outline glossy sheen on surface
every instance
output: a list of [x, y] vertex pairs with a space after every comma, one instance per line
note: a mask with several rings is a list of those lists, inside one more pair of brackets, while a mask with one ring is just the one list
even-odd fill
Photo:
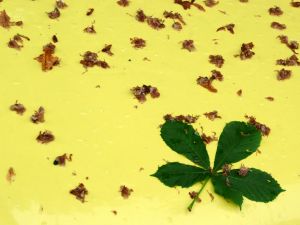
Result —
[[[291, 7], [288, 0], [265, 1], [251, 0], [247, 3], [241, 3], [237, 0], [220, 0], [220, 4], [203, 12], [196, 9], [185, 11], [171, 0], [156, 1], [133, 0], [129, 7], [123, 9], [113, 0], [68, 1], [69, 7], [61, 11], [61, 18], [51, 21], [44, 12], [53, 10], [54, 1], [4, 0], [0, 5], [0, 10], [5, 9], [13, 21], [24, 20], [24, 27], [0, 28], [0, 154], [0, 225], [89, 225], [104, 224], [109, 225], [172, 224], [176, 225], [191, 224], [295, 225], [300, 223], [299, 209], [300, 189], [299, 148], [299, 125], [300, 67], [292, 67], [293, 74], [290, 80], [276, 81], [276, 71], [282, 67], [275, 65], [275, 59], [288, 57], [293, 53], [276, 38], [280, 34], [286, 34], [292, 40], [300, 41], [300, 9]], [[242, 211], [216, 195], [213, 203], [205, 190], [201, 195], [202, 203], [195, 205], [193, 212], [189, 213], [186, 208], [190, 202], [188, 192], [199, 189], [200, 185], [185, 189], [174, 189], [166, 187], [150, 175], [167, 160], [190, 163], [166, 147], [159, 134], [159, 125], [163, 123], [162, 116], [168, 113], [202, 115], [194, 126], [199, 130], [201, 125], [208, 135], [215, 131], [219, 135], [226, 123], [233, 120], [244, 120], [244, 114], [256, 116], [258, 120], [270, 126], [272, 130], [269, 137], [264, 137], [260, 148], [261, 154], [251, 156], [244, 161], [245, 165], [272, 173], [286, 191], [273, 202], [266, 204], [245, 201]], [[139, 7], [147, 14], [161, 17], [164, 10], [181, 12], [187, 24], [180, 33], [171, 28], [172, 20], [166, 20], [166, 29], [157, 32], [145, 24], [139, 23], [132, 16]], [[211, 93], [196, 84], [198, 75], [208, 75], [215, 67], [207, 62], [210, 54], [222, 54], [226, 61], [221, 70], [224, 75], [224, 82], [215, 82], [218, 93]], [[40, 54], [43, 46], [49, 42], [53, 34], [57, 34], [58, 39], [56, 55], [61, 58], [61, 65], [48, 72], [43, 72], [34, 58]], [[111, 65], [110, 69], [91, 68], [87, 73], [79, 63], [81, 54], [88, 50], [100, 51], [105, 44], [112, 44], [113, 57], [101, 53], [99, 58], [104, 59]], [[162, 97], [139, 104], [130, 93], [130, 88], [144, 83], [158, 87]], [[250, 60], [243, 61], [232, 56], [238, 54], [241, 44], [253, 41], [256, 55]], [[6, 47], [8, 40], [17, 33], [29, 36], [31, 41], [24, 41], [24, 48], [20, 51]], [[68, 192], [82, 181], [89, 191], [86, 203], [82, 204]], [[46, 129], [52, 131], [56, 138], [55, 142], [44, 145], [37, 143], [35, 139], [39, 131]], [[41, 105], [46, 108], [45, 123], [36, 125], [30, 122], [29, 117]], [[73, 153], [73, 160], [64, 167], [55, 167], [52, 163], [55, 157], [64, 153]], [[28, 108], [22, 117], [10, 111], [9, 107], [16, 99]], [[130, 44], [131, 37], [142, 37], [148, 42], [144, 49], [134, 50]], [[181, 49], [181, 40], [194, 39], [197, 50], [191, 53]], [[126, 185], [135, 191], [125, 201], [118, 192], [121, 185]], [[223, 31], [215, 32], [217, 28], [229, 23], [236, 23], [235, 35]], [[213, 121], [207, 120], [202, 114], [216, 109], [223, 118]], [[268, 9], [275, 5], [280, 6], [285, 13], [279, 17], [269, 16]], [[9, 166], [16, 170], [15, 182], [10, 184], [5, 178]], [[284, 32], [269, 28], [272, 21], [284, 23], [288, 26]], [[94, 21], [97, 35], [85, 34], [82, 30]], [[216, 150], [216, 141], [208, 145], [211, 162]], [[85, 15], [87, 8], [95, 8], [94, 14], [89, 17]], [[275, 102], [266, 101], [266, 96], [274, 96]], [[235, 94], [239, 89], [243, 89], [243, 96], [239, 97]], [[210, 184], [206, 191], [213, 192]], [[111, 210], [115, 210], [119, 213], [115, 216]], [[146, 56], [152, 61], [143, 61]]]

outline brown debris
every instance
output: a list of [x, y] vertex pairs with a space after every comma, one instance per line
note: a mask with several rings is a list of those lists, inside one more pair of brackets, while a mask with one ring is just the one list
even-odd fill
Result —
[[105, 69], [111, 67], [104, 61], [98, 60], [98, 54], [90, 51], [86, 51], [83, 56], [83, 58], [84, 59], [80, 60], [80, 65], [81, 63], [84, 67], [85, 68], [91, 67], [98, 66]]
[[203, 132], [202, 131], [201, 138], [206, 145], [214, 141], [218, 141], [218, 138], [216, 137], [216, 133], [212, 133], [214, 134], [210, 136], [207, 135]]
[[86, 16], [91, 16], [93, 14], [94, 10], [94, 8], [89, 8], [86, 13]]
[[19, 34], [15, 34], [17, 35], [13, 35], [15, 36], [11, 39], [10, 40], [8, 43], [8, 47], [13, 48], [19, 50], [23, 47], [23, 39], [28, 40], [26, 41], [30, 41], [30, 39], [26, 36]]
[[288, 66], [300, 66], [300, 62], [297, 56], [295, 54], [290, 57], [285, 59], [278, 59], [276, 62], [277, 65]]
[[146, 95], [149, 93], [152, 98], [156, 98], [160, 97], [160, 94], [157, 88], [150, 85], [144, 85], [140, 87], [138, 86], [137, 86], [131, 89], [131, 92], [140, 103], [144, 103], [146, 100]]
[[237, 92], [238, 97], [239, 96], [242, 96], [242, 89], [239, 89]]
[[177, 22], [175, 22], [172, 24], [172, 28], [178, 31], [182, 30], [182, 27], [181, 23]]
[[88, 196], [88, 191], [84, 185], [83, 183], [80, 183], [76, 188], [71, 190], [70, 193], [71, 194], [75, 196], [76, 198], [77, 199], [83, 203], [85, 202], [85, 198], [87, 194]]
[[222, 167], [222, 172], [223, 176], [227, 176], [230, 175], [231, 170], [232, 166], [231, 164], [224, 164]]
[[194, 43], [194, 41], [192, 40], [184, 40], [182, 43], [182, 49], [185, 49], [189, 51], [190, 52], [195, 51], [196, 49]]
[[136, 13], [136, 17], [135, 15], [136, 20], [138, 20], [140, 22], [145, 22], [147, 18], [147, 17], [144, 12], [143, 10], [138, 10]]
[[243, 177], [247, 176], [248, 173], [250, 169], [246, 167], [242, 164], [240, 168], [238, 173], [240, 177], [241, 176]]
[[284, 68], [278, 71], [277, 72], [277, 80], [285, 80], [290, 78], [292, 74], [292, 71], [290, 70], [285, 70]]
[[250, 124], [256, 127], [256, 129], [260, 131], [261, 132], [263, 136], [268, 136], [270, 133], [271, 129], [267, 126], [264, 124], [257, 122], [255, 117], [251, 116], [249, 116], [245, 115], [245, 118], [248, 119], [248, 124]]
[[35, 112], [31, 117], [31, 121], [34, 123], [43, 123], [45, 121], [44, 117], [45, 109], [41, 106], [42, 107], [38, 107], [40, 108], [36, 111]]
[[127, 187], [125, 185], [121, 185], [123, 186], [120, 186], [120, 190], [119, 190], [121, 194], [121, 195], [124, 199], [128, 199], [131, 194], [133, 191], [134, 190]]
[[269, 8], [269, 14], [275, 16], [279, 16], [283, 14], [283, 12], [280, 7], [276, 6], [275, 6], [271, 8]]
[[131, 3], [127, 0], [118, 0], [117, 3], [119, 5], [123, 7], [125, 7], [129, 6], [129, 3]]
[[146, 41], [144, 39], [136, 37], [132, 38], [130, 38], [131, 44], [132, 44], [134, 48], [144, 48], [146, 45]]
[[218, 111], [214, 110], [214, 111], [204, 113], [203, 115], [207, 116], [205, 117], [207, 118], [212, 121], [213, 121], [218, 118], [219, 119], [223, 118], [222, 117], [218, 115]]
[[42, 66], [42, 70], [45, 71], [50, 70], [55, 66], [59, 64], [59, 58], [53, 55], [55, 51], [55, 45], [51, 43], [49, 43], [43, 47], [43, 51], [44, 53], [34, 59], [41, 63]]
[[183, 8], [184, 9], [186, 10], [191, 8], [191, 6], [193, 6], [200, 10], [201, 11], [205, 11], [204, 7], [201, 5], [197, 3], [195, 3], [195, 0], [188, 1], [180, 0], [174, 0], [174, 3], [177, 4], [181, 5]]
[[52, 19], [58, 19], [56, 18], [60, 17], [60, 12], [58, 8], [56, 6], [55, 9], [52, 11], [51, 12], [47, 12], [49, 18]]
[[232, 34], [234, 34], [234, 30], [235, 24], [231, 23], [231, 24], [226, 25], [218, 28], [217, 31], [217, 32], [220, 31], [226, 31], [226, 30], [230, 32]]
[[114, 55], [111, 51], [112, 46], [110, 43], [109, 45], [105, 44], [104, 48], [101, 50], [102, 52], [106, 53], [110, 56]]
[[254, 45], [251, 41], [250, 43], [243, 43], [241, 47], [241, 51], [239, 55], [236, 56], [239, 56], [241, 60], [249, 59], [253, 57], [256, 54], [252, 51], [251, 50], [253, 49]]
[[248, 3], [250, 1], [248, 0], [238, 0], [242, 3]]
[[211, 199], [211, 202], [215, 201], [214, 200], [214, 195], [208, 191], [207, 192]]
[[212, 0], [205, 0], [204, 3], [207, 7], [212, 7], [218, 4], [219, 2], [220, 1]]
[[153, 17], [147, 17], [147, 21], [146, 19], [148, 25], [154, 29], [158, 30], [161, 29], [165, 28], [164, 21], [161, 19]]
[[10, 183], [14, 182], [16, 174], [14, 168], [12, 167], [11, 166], [8, 170], [6, 177], [7, 181]]
[[198, 195], [198, 193], [194, 191], [190, 192], [189, 191], [189, 195], [191, 199], [195, 199], [196, 201], [196, 202], [200, 203], [202, 201]]
[[271, 25], [272, 28], [280, 30], [283, 30], [287, 28], [285, 24], [283, 24], [276, 22], [272, 22]]
[[209, 79], [223, 81], [224, 78], [223, 77], [222, 73], [220, 71], [216, 70], [212, 70], [211, 73], [211, 78]]
[[72, 161], [72, 157], [73, 155], [71, 154], [67, 155], [66, 153], [60, 156], [57, 156], [53, 163], [54, 165], [65, 166], [66, 162], [67, 161], [71, 162]]
[[115, 215], [117, 215], [117, 211], [115, 210], [110, 211]]
[[274, 97], [269, 96], [267, 97], [264, 98], [270, 101], [274, 101], [275, 100]]
[[96, 34], [96, 31], [93, 24], [92, 25], [85, 28], [83, 30], [85, 33]]
[[52, 38], [53, 43], [57, 43], [58, 41], [58, 39], [56, 35], [53, 35]]
[[199, 76], [196, 81], [197, 81], [197, 84], [205, 88], [211, 92], [216, 93], [217, 91], [217, 89], [216, 88], [212, 86], [212, 83], [213, 79], [207, 77]]
[[209, 61], [210, 63], [215, 65], [216, 67], [221, 68], [223, 65], [225, 60], [224, 59], [221, 55], [210, 55], [209, 57]]
[[171, 114], [167, 114], [163, 117], [165, 120], [166, 121], [179, 121], [184, 122], [189, 124], [194, 123], [198, 120], [199, 116], [186, 115], [185, 117], [184, 115], [172, 116]]
[[43, 144], [46, 144], [50, 142], [54, 141], [55, 137], [54, 136], [50, 131], [46, 131], [42, 132], [40, 130], [39, 134], [36, 139], [37, 141]]
[[23, 22], [22, 21], [12, 22], [11, 19], [8, 15], [5, 10], [1, 10], [3, 11], [0, 11], [0, 26], [2, 26], [4, 28], [10, 28], [10, 26], [22, 26], [23, 24]]
[[296, 8], [300, 7], [300, 2], [298, 2], [300, 1], [296, 2], [293, 0], [292, 1], [291, 3], [290, 3], [292, 7], [296, 7]]
[[68, 5], [62, 0], [56, 0], [56, 7], [60, 9], [63, 9], [67, 7]]
[[16, 101], [15, 103], [16, 104], [11, 105], [10, 108], [11, 111], [15, 111], [17, 114], [22, 115], [26, 110], [26, 109], [23, 104], [17, 102], [19, 101]]
[[284, 35], [281, 35], [277, 37], [280, 39], [281, 43], [285, 44], [287, 47], [293, 51], [293, 53], [297, 54], [295, 50], [297, 50], [299, 47], [299, 43], [296, 41], [290, 41], [289, 43], [289, 39], [288, 37]]
[[166, 19], [168, 18], [176, 20], [174, 19], [176, 19], [180, 21], [181, 23], [185, 25], [186, 24], [184, 20], [183, 19], [182, 15], [176, 12], [177, 13], [173, 13], [172, 11], [164, 11], [164, 12], [163, 14]]

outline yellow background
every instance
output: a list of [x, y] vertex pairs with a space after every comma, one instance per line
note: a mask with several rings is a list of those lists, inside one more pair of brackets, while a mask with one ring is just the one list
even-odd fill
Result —
[[[276, 38], [278, 34], [286, 34], [292, 40], [300, 41], [300, 8], [291, 8], [287, 0], [268, 1], [252, 0], [248, 3], [241, 3], [237, 0], [225, 0], [215, 7], [202, 12], [194, 8], [186, 12], [171, 0], [133, 0], [128, 8], [119, 7], [114, 0], [67, 1], [69, 7], [61, 11], [61, 18], [52, 21], [45, 14], [54, 8], [54, 1], [4, 0], [0, 5], [0, 10], [5, 9], [13, 21], [24, 20], [24, 27], [0, 28], [0, 172], [0, 225], [58, 225], [171, 224], [177, 225], [188, 224], [293, 225], [300, 224], [299, 207], [300, 192], [299, 145], [299, 125], [300, 67], [292, 67], [293, 74], [290, 80], [277, 81], [275, 71], [282, 68], [275, 65], [275, 59], [288, 57], [293, 53]], [[244, 119], [245, 114], [253, 115], [272, 129], [269, 137], [263, 139], [259, 155], [253, 155], [244, 161], [247, 166], [254, 167], [270, 172], [287, 191], [279, 195], [275, 201], [268, 204], [255, 203], [245, 200], [242, 211], [217, 195], [212, 203], [206, 191], [201, 194], [202, 203], [195, 206], [191, 214], [186, 209], [190, 200], [187, 192], [200, 189], [198, 184], [188, 189], [170, 189], [150, 176], [164, 160], [185, 162], [189, 161], [170, 150], [160, 138], [158, 126], [163, 123], [162, 116], [168, 113], [202, 115], [194, 126], [199, 130], [202, 125], [207, 135], [214, 131], [219, 135], [226, 122]], [[171, 28], [172, 20], [166, 20], [166, 29], [157, 31], [131, 17], [139, 7], [148, 15], [160, 17], [165, 9], [181, 12], [187, 24], [180, 33]], [[221, 70], [224, 75], [224, 82], [214, 82], [219, 92], [214, 94], [195, 84], [198, 75], [209, 75], [214, 66], [208, 63], [209, 54], [222, 54], [226, 61]], [[51, 41], [52, 34], [57, 34], [58, 40], [56, 54], [61, 60], [61, 64], [49, 72], [44, 72], [33, 58], [41, 54], [42, 46]], [[99, 57], [110, 63], [111, 69], [91, 68], [86, 74], [79, 63], [81, 54], [88, 50], [100, 51], [105, 44], [112, 44], [113, 57], [101, 53]], [[158, 87], [162, 97], [139, 104], [130, 93], [130, 88], [144, 83]], [[232, 56], [239, 52], [241, 44], [252, 41], [255, 45], [255, 56], [250, 60], [243, 61]], [[84, 205], [69, 194], [69, 190], [77, 186], [82, 181], [90, 191]], [[7, 41], [17, 33], [29, 36], [31, 41], [25, 41], [22, 51], [8, 48]], [[38, 132], [45, 129], [52, 131], [57, 139], [52, 143], [43, 146], [35, 141]], [[40, 106], [44, 106], [46, 122], [38, 125], [29, 122], [30, 115]], [[64, 153], [73, 153], [73, 160], [64, 167], [52, 166], [53, 158]], [[133, 37], [141, 37], [147, 41], [146, 49], [134, 50], [128, 40]], [[22, 117], [8, 110], [16, 100], [24, 104], [27, 110]], [[194, 39], [197, 51], [191, 53], [181, 49], [181, 40]], [[121, 184], [135, 189], [129, 199], [124, 200], [118, 191]], [[207, 120], [202, 113], [218, 109], [222, 119], [214, 121]], [[268, 8], [279, 5], [285, 13], [280, 18], [268, 15]], [[236, 26], [234, 35], [224, 31], [215, 32], [217, 28], [233, 22]], [[287, 31], [280, 31], [269, 28], [273, 20], [287, 24]], [[7, 171], [12, 165], [16, 172], [15, 182], [9, 184], [5, 178]], [[97, 35], [83, 33], [83, 29], [94, 21]], [[216, 147], [216, 142], [207, 146], [212, 162]], [[85, 16], [87, 8], [95, 8], [94, 14], [89, 17]], [[274, 96], [275, 102], [266, 101], [265, 96]], [[243, 89], [243, 96], [239, 97], [235, 94], [238, 89]], [[114, 215], [110, 210], [117, 210], [119, 215]], [[213, 188], [209, 185], [206, 189], [212, 193]], [[217, 10], [225, 10], [227, 14], [222, 14]], [[151, 61], [142, 61], [147, 56]], [[213, 39], [218, 39], [215, 45]], [[71, 174], [75, 171], [77, 176]]]

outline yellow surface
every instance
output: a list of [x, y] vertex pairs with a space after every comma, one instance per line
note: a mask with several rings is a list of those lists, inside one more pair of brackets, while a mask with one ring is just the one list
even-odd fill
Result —
[[[0, 152], [0, 225], [91, 225], [102, 224], [109, 225], [172, 224], [176, 225], [191, 224], [293, 225], [300, 224], [299, 207], [300, 192], [299, 147], [299, 125], [300, 67], [292, 67], [293, 74], [292, 79], [280, 82], [276, 80], [276, 69], [282, 69], [274, 65], [275, 59], [289, 57], [292, 52], [275, 37], [280, 34], [287, 34], [291, 40], [300, 41], [300, 9], [290, 7], [287, 0], [266, 1], [254, 0], [243, 4], [236, 0], [224, 0], [217, 6], [203, 13], [194, 8], [187, 12], [170, 0], [132, 0], [132, 4], [126, 8], [119, 7], [114, 0], [68, 1], [69, 7], [61, 11], [62, 15], [58, 20], [50, 20], [45, 13], [53, 9], [53, 0], [42, 1], [4, 0], [0, 5], [0, 10], [5, 9], [14, 21], [24, 20], [23, 28], [13, 27], [8, 30], [0, 27], [0, 117], [1, 131]], [[163, 123], [162, 116], [167, 113], [180, 114], [200, 114], [217, 109], [223, 119], [211, 122], [202, 115], [194, 127], [198, 129], [203, 125], [205, 133], [216, 131], [218, 136], [227, 121], [244, 120], [244, 114], [252, 115], [272, 128], [270, 136], [263, 139], [260, 149], [262, 154], [251, 156], [243, 162], [247, 165], [271, 172], [286, 191], [273, 202], [266, 205], [245, 200], [242, 212], [217, 195], [212, 203], [206, 191], [201, 194], [202, 203], [196, 205], [192, 213], [187, 212], [186, 208], [190, 201], [188, 191], [199, 190], [199, 185], [186, 189], [172, 189], [165, 186], [156, 179], [150, 176], [164, 160], [186, 162], [184, 158], [171, 151], [160, 138], [158, 125]], [[157, 31], [131, 17], [139, 7], [147, 14], [161, 17], [164, 10], [178, 11], [183, 15], [187, 24], [180, 33], [171, 28], [172, 20], [166, 20], [167, 29]], [[224, 82], [214, 82], [219, 92], [215, 95], [195, 84], [196, 77], [210, 73], [215, 67], [207, 62], [209, 54], [222, 54], [226, 61], [221, 71], [224, 75]], [[53, 34], [58, 36], [56, 55], [61, 58], [61, 65], [46, 73], [41, 71], [39, 63], [32, 59], [40, 54], [42, 46], [50, 41]], [[100, 51], [104, 44], [113, 44], [114, 57], [100, 53], [100, 58], [105, 60], [111, 65], [111, 69], [91, 68], [86, 74], [79, 61], [86, 50]], [[145, 104], [139, 104], [128, 91], [135, 85], [150, 84], [160, 89], [161, 95], [159, 99], [149, 99]], [[238, 53], [241, 43], [254, 42], [256, 55], [250, 60], [242, 61], [232, 56]], [[22, 51], [7, 48], [7, 42], [16, 32], [31, 37], [31, 42], [25, 41]], [[67, 192], [82, 181], [90, 191], [84, 205]], [[35, 138], [39, 131], [45, 129], [52, 131], [56, 138], [55, 142], [44, 145], [37, 143]], [[46, 123], [37, 125], [28, 121], [31, 115], [41, 104], [46, 110]], [[74, 153], [73, 161], [63, 167], [52, 166], [53, 158], [64, 153]], [[22, 117], [9, 110], [9, 106], [16, 100], [24, 104], [28, 110]], [[147, 42], [146, 48], [139, 50], [132, 49], [129, 39], [136, 36], [144, 38]], [[180, 40], [194, 39], [197, 51], [191, 53], [181, 49]], [[129, 199], [124, 200], [118, 191], [121, 184], [135, 189]], [[215, 32], [216, 28], [229, 23], [236, 23], [234, 36], [227, 32]], [[276, 4], [284, 10], [282, 17], [271, 17], [266, 10]], [[9, 184], [5, 178], [7, 171], [12, 165], [17, 173], [14, 183]], [[272, 21], [284, 22], [288, 28], [282, 32], [269, 28]], [[94, 21], [97, 35], [85, 34], [82, 30]], [[211, 143], [208, 147], [209, 154], [213, 157], [217, 143]], [[91, 7], [96, 9], [91, 17], [85, 16], [86, 10]], [[265, 101], [265, 96], [274, 96], [274, 102]], [[235, 92], [243, 88], [243, 97], [238, 97]], [[117, 210], [119, 215], [114, 215], [110, 210]], [[217, 10], [227, 11], [226, 16]], [[147, 56], [151, 61], [142, 61]], [[217, 46], [212, 39], [218, 39]], [[74, 170], [78, 176], [71, 175]], [[207, 190], [212, 191], [212, 187], [208, 186]]]

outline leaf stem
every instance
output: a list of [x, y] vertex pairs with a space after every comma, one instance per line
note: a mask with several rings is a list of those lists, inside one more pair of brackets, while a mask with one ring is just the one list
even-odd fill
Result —
[[199, 197], [199, 195], [200, 195], [204, 188], [207, 184], [210, 178], [211, 177], [207, 177], [204, 182], [201, 188], [198, 192], [196, 196], [195, 196], [193, 200], [188, 207], [188, 210], [191, 211], [192, 211], [192, 209], [196, 201]]

